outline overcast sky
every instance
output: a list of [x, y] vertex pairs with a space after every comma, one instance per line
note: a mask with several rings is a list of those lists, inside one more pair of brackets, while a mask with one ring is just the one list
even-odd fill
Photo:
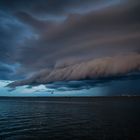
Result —
[[[99, 87], [100, 82], [102, 86], [108, 86], [109, 94], [115, 90], [113, 84], [109, 81], [118, 82], [118, 78], [121, 83], [120, 89], [126, 88], [129, 91], [137, 93], [140, 91], [138, 87], [140, 66], [140, 2], [139, 0], [11, 0], [0, 0], [0, 80], [11, 81], [19, 81], [12, 83], [12, 87], [27, 85], [27, 86], [38, 85], [43, 85], [45, 86], [50, 83], [68, 81], [65, 83], [59, 85], [69, 91], [80, 90], [89, 94], [91, 89], [94, 88]], [[88, 80], [91, 82], [85, 82], [72, 85], [67, 82], [74, 81]], [[58, 89], [58, 85], [53, 84], [55, 90]], [[89, 91], [84, 91], [88, 88], [84, 84], [88, 85]], [[121, 90], [119, 92], [120, 95]]]

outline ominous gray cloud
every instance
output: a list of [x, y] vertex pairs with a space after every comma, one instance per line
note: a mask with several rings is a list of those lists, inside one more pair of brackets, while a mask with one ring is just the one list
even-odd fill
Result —
[[[0, 10], [0, 79], [19, 79], [17, 75], [15, 75], [17, 69], [13, 69], [15, 68], [13, 67], [18, 68], [17, 65], [19, 63], [17, 59], [18, 53], [20, 49], [21, 44], [23, 44], [24, 40], [25, 40], [31, 37], [29, 36], [34, 36], [30, 32], [31, 29], [29, 28], [25, 25], [20, 22], [14, 17], [13, 16], [8, 14], [5, 12]], [[23, 76], [18, 76], [21, 77]]]
[[139, 72], [140, 70], [140, 55], [138, 54], [128, 54], [130, 55], [122, 56], [118, 56], [103, 58], [92, 60], [86, 61], [88, 62], [83, 62], [71, 65], [61, 68], [56, 68], [49, 70], [47, 69], [40, 72], [34, 75], [30, 78], [25, 80], [14, 82], [8, 85], [11, 87], [21, 86], [26, 85], [31, 85], [35, 84], [37, 85], [41, 84], [45, 84], [53, 82], [62, 81], [85, 80], [83, 79], [95, 79], [105, 77], [111, 77], [116, 76], [125, 75], [132, 72]]
[[[21, 12], [16, 13], [17, 18], [34, 29], [38, 31], [38, 38], [35, 40], [28, 40], [24, 47], [22, 51], [19, 59], [22, 63], [24, 67], [28, 66], [27, 67], [35, 70], [48, 67], [52, 67], [59, 61], [66, 59], [75, 59], [75, 61], [81, 59], [82, 61], [88, 59], [99, 57], [109, 56], [120, 53], [134, 52], [140, 50], [139, 44], [140, 36], [139, 29], [140, 31], [139, 16], [138, 17], [139, 9], [139, 3], [136, 1], [133, 2], [133, 5], [129, 0], [128, 2], [120, 3], [116, 5], [111, 6], [96, 11], [92, 11], [84, 14], [75, 13], [68, 15], [64, 21], [58, 22], [56, 21], [54, 22], [46, 20], [44, 21], [32, 16], [31, 13]], [[34, 60], [36, 63], [32, 63]]]
[[1, 6], [0, 6], [3, 10], [14, 11], [14, 12], [17, 11], [23, 10], [31, 13], [38, 16], [50, 16], [50, 15], [55, 17], [57, 16], [64, 15], [64, 16], [69, 13], [72, 13], [79, 12], [79, 13], [93, 10], [93, 8], [98, 9], [105, 7], [111, 4], [117, 3], [120, 1], [116, 0], [52, 0], [31, 0], [26, 0], [22, 1], [16, 0], [10, 1], [12, 0], [1, 0], [0, 3]]
[[0, 71], [1, 75], [0, 73], [0, 79], [4, 79], [5, 80], [9, 77], [12, 72], [13, 74], [13, 70], [8, 67], [5, 65], [1, 63], [0, 64]]
[[[132, 71], [139, 70], [140, 35], [140, 19], [139, 15], [140, 11], [140, 0], [64, 0], [26, 0], [22, 1], [16, 0], [0, 0], [0, 62], [9, 65], [14, 65], [19, 64], [19, 66], [15, 67], [14, 71], [8, 71], [9, 75], [3, 73], [3, 65], [0, 71], [0, 76], [3, 80], [3, 76], [8, 79], [10, 73], [16, 77], [17, 79], [22, 77], [27, 78], [38, 71], [42, 71], [30, 79], [22, 82], [16, 82], [20, 85], [19, 83], [25, 84], [34, 82], [39, 80], [38, 75], [41, 81], [38, 84], [57, 81], [70, 80], [78, 80], [82, 79], [108, 76], [112, 75], [125, 74]], [[120, 64], [121, 59], [125, 59]], [[116, 67], [113, 62], [117, 63]], [[70, 74], [72, 70], [74, 73]], [[14, 82], [13, 85], [17, 85]]]
[[[80, 90], [91, 90], [91, 93], [93, 88], [93, 95], [94, 93], [94, 88], [107, 89], [106, 95], [127, 95], [139, 95], [140, 88], [139, 86], [140, 78], [140, 74], [138, 73], [130, 73], [132, 74], [121, 75], [121, 76], [100, 78], [96, 79], [72, 81], [65, 81], [49, 83], [46, 86], [46, 88], [51, 90], [51, 91], [55, 89], [57, 91], [62, 91], [60, 92], [66, 91], [70, 91], [75, 90], [73, 91]], [[29, 88], [31, 88], [35, 85], [30, 85]], [[103, 95], [105, 95], [104, 93]]]

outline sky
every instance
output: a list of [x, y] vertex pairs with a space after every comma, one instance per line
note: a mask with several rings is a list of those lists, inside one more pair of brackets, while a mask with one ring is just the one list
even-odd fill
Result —
[[92, 96], [127, 95], [139, 95], [140, 91], [140, 21], [140, 0], [29, 0], [0, 0], [0, 96]]

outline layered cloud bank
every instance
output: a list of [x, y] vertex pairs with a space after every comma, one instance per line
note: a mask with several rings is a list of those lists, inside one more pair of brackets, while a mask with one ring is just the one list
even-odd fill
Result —
[[139, 72], [140, 70], [140, 54], [130, 54], [126, 55], [119, 55], [112, 57], [107, 57], [95, 59], [90, 60], [82, 62], [78, 62], [73, 64], [61, 65], [61, 67], [55, 67], [51, 69], [46, 69], [39, 72], [35, 74], [31, 77], [21, 81], [17, 81], [9, 84], [9, 85], [7, 86], [12, 87], [27, 85], [35, 85], [46, 84], [59, 81], [67, 81], [82, 80], [91, 79], [106, 78], [114, 76], [118, 76], [127, 74], [133, 72]]
[[[22, 79], [35, 72], [46, 68], [52, 69], [51, 73], [55, 71], [62, 71], [61, 67], [66, 67], [71, 64], [74, 68], [78, 65], [82, 65], [81, 62], [82, 61], [88, 64], [86, 60], [117, 55], [121, 53], [125, 53], [140, 52], [140, 20], [139, 16], [140, 10], [140, 0], [52, 0], [26, 0], [22, 1], [16, 0], [0, 0], [0, 80], [15, 80]], [[63, 60], [65, 63], [61, 64]], [[53, 68], [55, 64], [55, 69], [51, 68]]]

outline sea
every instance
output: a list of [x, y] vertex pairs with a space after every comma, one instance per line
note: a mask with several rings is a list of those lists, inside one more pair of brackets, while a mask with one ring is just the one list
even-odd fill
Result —
[[140, 97], [131, 97], [126, 97], [0, 97], [0, 140], [61, 140], [140, 140]]

